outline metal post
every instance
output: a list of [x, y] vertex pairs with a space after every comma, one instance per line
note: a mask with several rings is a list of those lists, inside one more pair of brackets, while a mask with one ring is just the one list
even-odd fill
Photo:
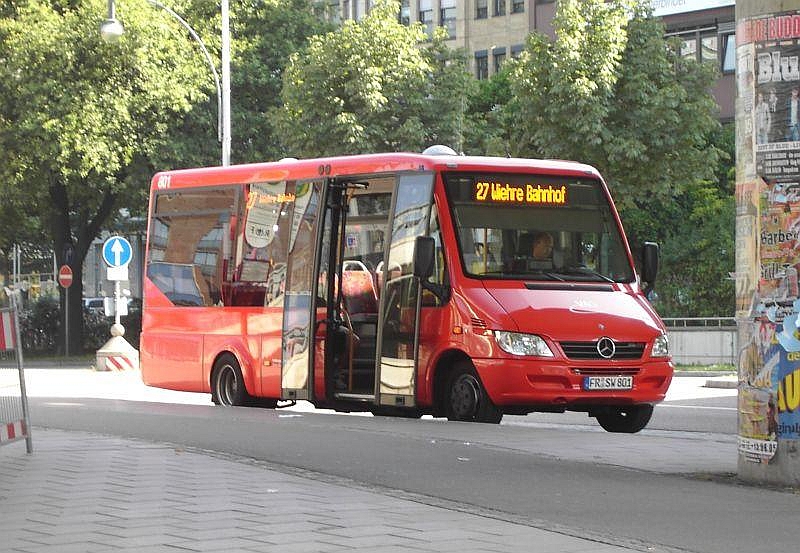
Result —
[[65, 334], [65, 357], [69, 357], [69, 343], [70, 345], [69, 335], [69, 287], [65, 287], [65, 322], [64, 326]]
[[[199, 46], [211, 70], [216, 88], [218, 108], [218, 139], [222, 145], [221, 162], [223, 166], [230, 164], [231, 137], [230, 118], [230, 46], [229, 9], [228, 0], [222, 0], [222, 52], [221, 56], [222, 74], [222, 85], [214, 63], [203, 41], [191, 26], [179, 15], [173, 10], [157, 0], [147, 0], [150, 4], [166, 11], [182, 25]], [[101, 34], [108, 35], [110, 41], [114, 37], [119, 37], [123, 32], [122, 25], [115, 19], [115, 0], [108, 0], [108, 18], [101, 28]]]
[[10, 296], [11, 303], [14, 321], [14, 329], [16, 341], [16, 352], [21, 395], [21, 402], [25, 429], [26, 449], [28, 454], [33, 454], [33, 445], [31, 433], [31, 425], [24, 372], [24, 365], [19, 316], [21, 307], [19, 299], [19, 291], [14, 291]]
[[121, 322], [120, 314], [121, 292], [121, 284], [119, 280], [115, 280], [115, 324], [120, 326]]
[[227, 167], [230, 163], [231, 137], [231, 116], [230, 112], [231, 108], [230, 87], [230, 38], [229, 15], [229, 0], [221, 0], [221, 32], [222, 36], [221, 51], [222, 93], [222, 165]]

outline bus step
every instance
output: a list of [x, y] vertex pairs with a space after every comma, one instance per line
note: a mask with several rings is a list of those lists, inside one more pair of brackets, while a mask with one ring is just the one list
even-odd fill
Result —
[[367, 402], [373, 402], [376, 397], [372, 394], [343, 393], [335, 393], [334, 395], [337, 399], [350, 401]]

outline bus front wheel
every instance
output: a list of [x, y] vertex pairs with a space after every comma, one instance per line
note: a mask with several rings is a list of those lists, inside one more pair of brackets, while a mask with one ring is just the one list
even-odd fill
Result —
[[608, 407], [600, 411], [595, 412], [594, 415], [602, 428], [609, 432], [620, 433], [636, 433], [645, 428], [651, 418], [653, 411], [653, 405], [647, 404], [642, 404], [623, 407]]
[[447, 419], [453, 421], [467, 421], [497, 424], [501, 421], [503, 413], [491, 400], [471, 364], [462, 362], [457, 364], [448, 381], [445, 396]]
[[212, 382], [212, 401], [216, 404], [226, 406], [241, 406], [246, 404], [249, 397], [244, 382], [241, 370], [235, 357], [229, 354], [225, 354], [218, 359], [214, 366]]

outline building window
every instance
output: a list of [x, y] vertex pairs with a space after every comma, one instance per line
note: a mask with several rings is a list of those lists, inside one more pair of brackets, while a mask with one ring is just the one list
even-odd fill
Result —
[[428, 38], [433, 36], [433, 29], [434, 25], [433, 16], [432, 0], [420, 0], [419, 5], [419, 20], [423, 25]]
[[486, 50], [475, 52], [476, 79], [481, 80], [488, 79], [489, 75], [488, 62], [488, 54]]
[[682, 36], [681, 39], [679, 53], [680, 57], [690, 59], [697, 59], [697, 38], [693, 35], [689, 35], [687, 36]]
[[410, 11], [410, 0], [402, 0], [401, 5], [399, 20], [403, 25], [410, 25], [411, 20]]
[[476, 19], [484, 19], [488, 17], [488, 0], [476, 0]]
[[342, 0], [343, 14], [343, 18], [346, 19], [350, 19], [350, 0]]
[[723, 73], [732, 73], [735, 71], [736, 55], [736, 45], [735, 34], [720, 35], [723, 46], [722, 66], [721, 67]]
[[521, 45], [512, 45], [511, 48], [511, 57], [515, 59], [518, 58], [524, 49], [524, 45], [519, 44]]
[[492, 50], [494, 61], [494, 68], [495, 74], [499, 73], [506, 58], [506, 47], [500, 47]]
[[341, 19], [341, 14], [339, 0], [330, 0], [329, 5], [329, 21], [334, 24], [339, 24]]
[[[719, 65], [725, 71], [733, 71], [733, 65], [735, 61], [735, 41], [725, 42], [734, 35], [720, 33], [717, 27], [705, 27], [701, 28], [690, 29], [667, 33], [666, 38], [678, 37], [678, 54], [682, 57], [704, 63], [712, 62]], [[728, 27], [724, 24], [720, 24], [720, 28]]]
[[524, 0], [512, 0], [511, 9], [511, 13], [513, 14], [520, 13], [524, 13], [525, 10], [524, 5]]
[[506, 15], [506, 0], [494, 0], [494, 11], [493, 15], [497, 16]]
[[700, 37], [700, 44], [701, 48], [700, 53], [700, 61], [705, 62], [711, 62], [716, 63], [719, 58], [718, 37], [715, 31], [709, 34], [705, 34]]
[[440, 16], [441, 26], [447, 30], [448, 38], [452, 39], [456, 37], [456, 0], [441, 0], [440, 7]]

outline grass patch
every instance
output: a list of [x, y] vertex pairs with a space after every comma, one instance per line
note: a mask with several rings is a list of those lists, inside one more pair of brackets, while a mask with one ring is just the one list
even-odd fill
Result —
[[680, 371], [693, 372], [722, 372], [737, 373], [736, 365], [730, 364], [692, 365], [675, 364], [675, 369]]

